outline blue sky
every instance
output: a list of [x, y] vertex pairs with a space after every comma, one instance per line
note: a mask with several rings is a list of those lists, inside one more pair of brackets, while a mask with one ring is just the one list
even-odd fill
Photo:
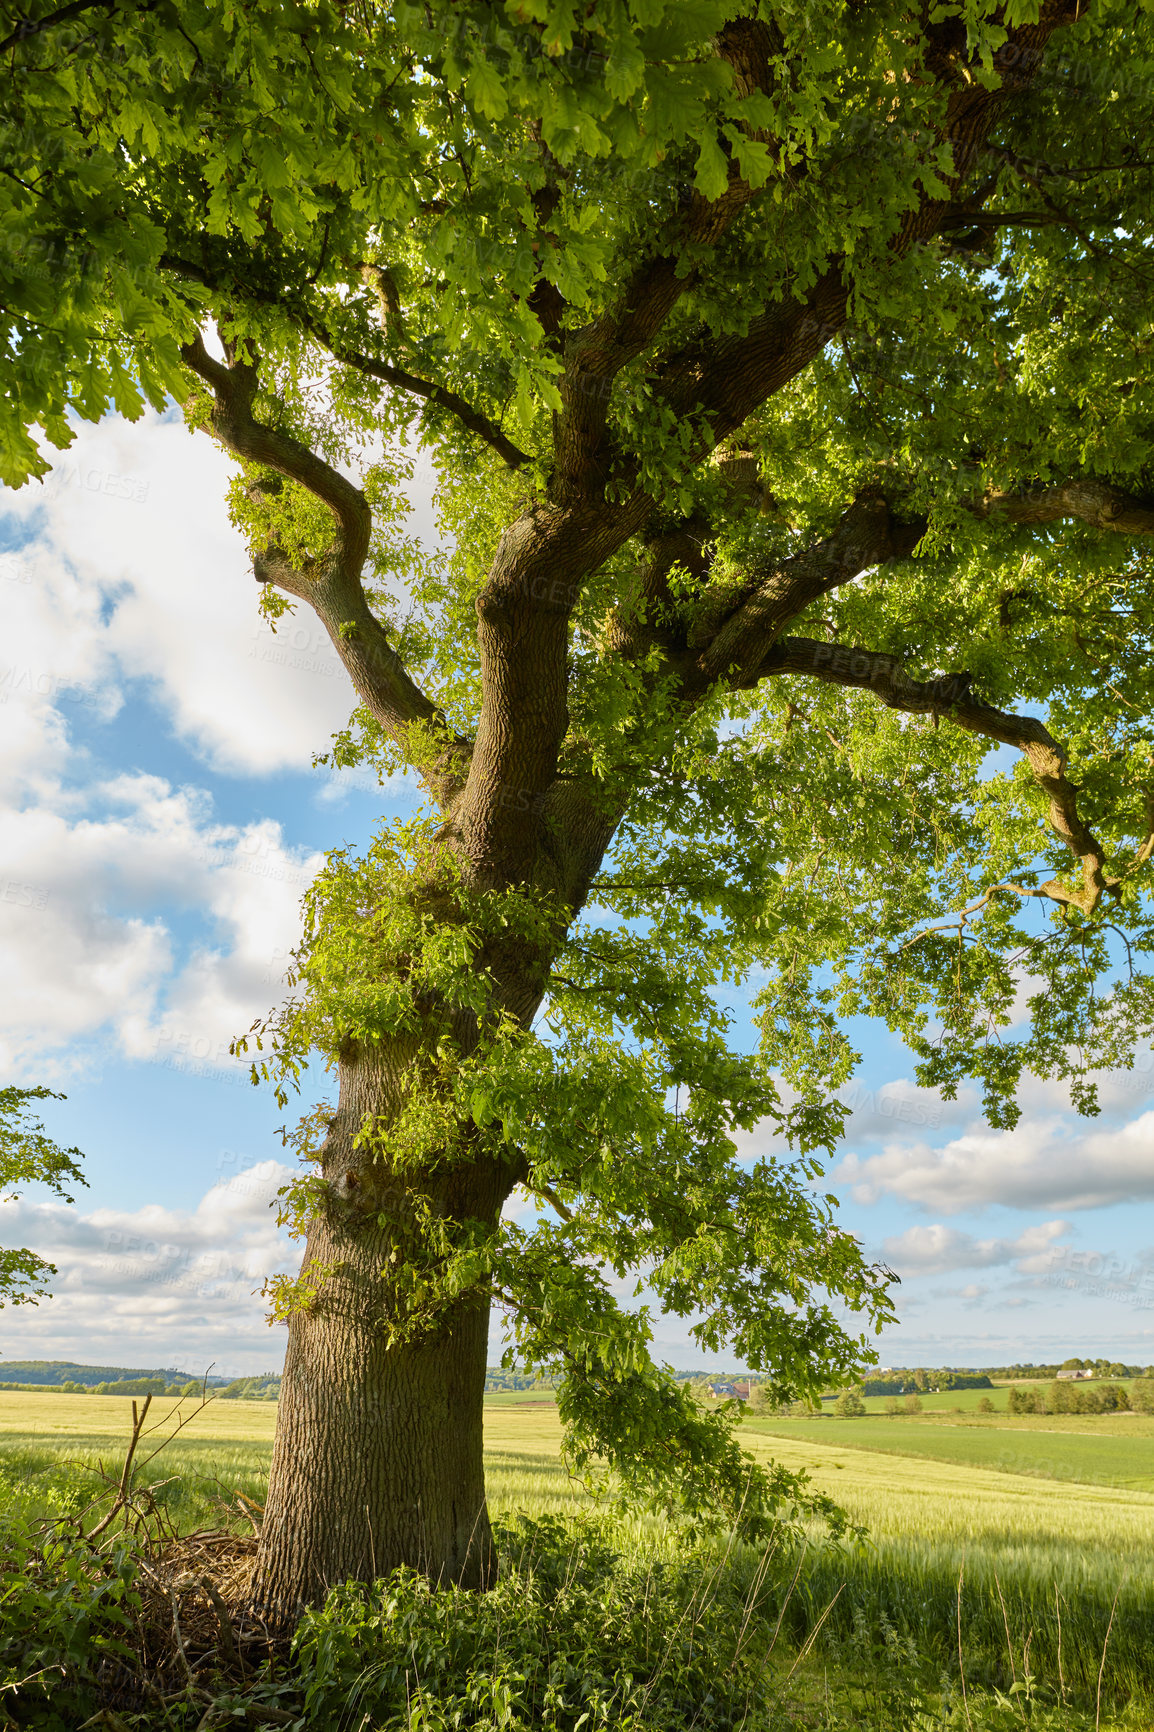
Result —
[[[157, 418], [84, 427], [48, 482], [0, 497], [0, 789], [4, 842], [0, 871], [0, 1070], [7, 1080], [50, 1083], [70, 1098], [48, 1109], [53, 1132], [85, 1150], [88, 1185], [71, 1209], [43, 1195], [0, 1204], [0, 1243], [32, 1245], [59, 1265], [53, 1301], [0, 1313], [0, 1357], [53, 1357], [241, 1372], [279, 1366], [284, 1334], [266, 1327], [257, 1291], [264, 1276], [292, 1260], [268, 1203], [287, 1173], [276, 1131], [284, 1116], [228, 1056], [228, 1042], [275, 1002], [298, 924], [298, 901], [325, 848], [365, 842], [377, 818], [412, 809], [413, 788], [309, 767], [351, 707], [344, 676], [315, 619], [303, 608], [273, 636], [256, 612], [257, 588], [223, 502], [229, 464], [203, 436]], [[881, 1340], [883, 1364], [970, 1364], [1101, 1354], [1154, 1362], [1154, 1075], [1147, 1052], [1133, 1071], [1104, 1079], [1102, 1116], [1079, 1121], [1053, 1085], [1030, 1083], [1015, 1132], [991, 1132], [971, 1097], [950, 1104], [912, 1086], [909, 1056], [883, 1031], [859, 1030], [864, 1066], [846, 1096], [855, 1109], [830, 1181], [846, 1224], [901, 1274], [900, 1325]], [[680, 1324], [657, 1321], [657, 1350], [677, 1366], [706, 1364]], [[433, 534], [427, 469], [414, 490], [414, 527]]]

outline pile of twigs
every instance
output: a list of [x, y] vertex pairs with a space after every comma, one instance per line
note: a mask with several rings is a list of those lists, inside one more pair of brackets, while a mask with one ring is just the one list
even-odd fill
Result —
[[205, 1390], [198, 1407], [182, 1415], [147, 1455], [141, 1447], [160, 1427], [147, 1425], [151, 1395], [132, 1405], [132, 1432], [120, 1472], [95, 1471], [104, 1483], [99, 1495], [77, 1514], [44, 1521], [44, 1541], [64, 1542], [80, 1554], [91, 1579], [109, 1577], [128, 1554], [135, 1579], [134, 1631], [116, 1658], [106, 1652], [85, 1682], [95, 1687], [101, 1707], [85, 1725], [111, 1732], [129, 1732], [121, 1715], [149, 1714], [151, 1724], [196, 1726], [199, 1732], [234, 1719], [239, 1707], [250, 1724], [289, 1725], [300, 1716], [269, 1701], [253, 1701], [248, 1693], [258, 1673], [262, 1675], [261, 1695], [271, 1695], [269, 1667], [283, 1647], [251, 1609], [250, 1587], [264, 1509], [240, 1492], [221, 1502], [222, 1515], [246, 1518], [249, 1532], [238, 1532], [223, 1526], [180, 1535], [156, 1494], [172, 1479], [140, 1483], [136, 1474], [201, 1411], [209, 1399]]

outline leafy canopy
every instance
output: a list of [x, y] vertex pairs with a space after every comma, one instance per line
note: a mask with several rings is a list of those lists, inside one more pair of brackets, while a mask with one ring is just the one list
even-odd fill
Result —
[[[857, 1016], [881, 1017], [907, 1041], [925, 1086], [980, 1086], [992, 1122], [1012, 1125], [1023, 1071], [1066, 1080], [1080, 1110], [1095, 1111], [1094, 1070], [1128, 1063], [1154, 1021], [1149, 865], [1154, 827], [1150, 235], [1153, 56], [1149, 15], [1126, 6], [965, 0], [929, 8], [686, 0], [291, 6], [197, 0], [181, 7], [37, 6], [12, 30], [0, 216], [10, 372], [0, 462], [10, 484], [45, 472], [35, 429], [67, 446], [75, 419], [177, 397], [239, 460], [231, 510], [249, 540], [266, 614], [313, 605], [358, 693], [335, 761], [417, 771], [430, 806], [359, 856], [338, 849], [307, 898], [295, 995], [255, 1039], [258, 1070], [286, 1091], [317, 1055], [337, 1069], [374, 1050], [406, 1052], [401, 1103], [356, 1125], [358, 1146], [402, 1181], [381, 1318], [397, 1342], [415, 1337], [471, 1292], [498, 1296], [524, 1359], [560, 1371], [574, 1456], [704, 1499], [691, 1466], [711, 1461], [741, 1507], [741, 1460], [650, 1360], [648, 1316], [622, 1304], [633, 1286], [690, 1323], [705, 1350], [735, 1349], [783, 1401], [850, 1378], [891, 1309], [884, 1271], [870, 1267], [816, 1182], [840, 1131]], [[502, 1162], [530, 1204], [492, 1228], [435, 1206], [436, 1174]], [[404, 526], [416, 458], [435, 462], [445, 547], [422, 552]], [[285, 1203], [302, 1231], [327, 1197], [323, 1161]], [[733, 1041], [726, 1002], [750, 990], [758, 1025], [752, 1051]], [[315, 1302], [325, 1271], [312, 1267], [274, 1303]]]

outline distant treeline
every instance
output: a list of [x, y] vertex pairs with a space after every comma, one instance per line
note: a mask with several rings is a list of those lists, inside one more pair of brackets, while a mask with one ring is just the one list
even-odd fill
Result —
[[[50, 1389], [56, 1392], [136, 1397], [149, 1394], [172, 1397], [191, 1397], [205, 1390], [215, 1398], [277, 1401], [282, 1379], [280, 1373], [265, 1373], [230, 1380], [217, 1376], [198, 1378], [177, 1369], [147, 1369], [86, 1365], [61, 1361], [8, 1361], [0, 1369], [0, 1390], [33, 1392]], [[487, 1371], [485, 1387], [487, 1392], [516, 1392], [539, 1388], [551, 1391], [554, 1383], [535, 1374], [507, 1371], [497, 1368]]]
[[1058, 1372], [1064, 1370], [1089, 1370], [1097, 1377], [1130, 1378], [1154, 1375], [1154, 1366], [1132, 1365], [1103, 1358], [1085, 1359], [1074, 1357], [1058, 1363], [1036, 1365], [1030, 1362], [988, 1369], [990, 1376], [1006, 1381], [1055, 1379]]
[[1014, 1415], [1035, 1414], [1082, 1414], [1118, 1412], [1154, 1413], [1154, 1376], [1136, 1379], [1129, 1391], [1117, 1383], [1092, 1381], [1053, 1381], [1047, 1391], [1012, 1386], [1009, 1391], [1007, 1412]]
[[864, 1386], [864, 1393], [881, 1395], [900, 1394], [915, 1389], [920, 1391], [990, 1388], [992, 1379], [1004, 1382], [1055, 1379], [1060, 1371], [1080, 1370], [1091, 1372], [1095, 1378], [1131, 1378], [1154, 1374], [1154, 1367], [1124, 1364], [1104, 1358], [1086, 1359], [1071, 1357], [1059, 1363], [1039, 1364], [1028, 1363], [997, 1367], [963, 1368], [888, 1368], [882, 1375], [868, 1378]]
[[914, 1370], [892, 1372], [883, 1377], [866, 1379], [861, 1387], [865, 1396], [887, 1396], [918, 1392], [952, 1391], [968, 1389], [986, 1389], [994, 1387], [989, 1374], [982, 1372], [959, 1372], [942, 1369], [918, 1368]]
[[512, 1393], [536, 1388], [553, 1389], [554, 1385], [552, 1380], [542, 1378], [536, 1374], [509, 1371], [499, 1368], [489, 1368], [486, 1373], [485, 1388], [487, 1393], [501, 1392]]
[[208, 1393], [215, 1397], [237, 1399], [277, 1399], [281, 1375], [271, 1373], [230, 1380], [218, 1376], [198, 1377], [176, 1369], [145, 1370], [117, 1367], [80, 1365], [72, 1362], [12, 1361], [0, 1368], [0, 1390], [32, 1392], [45, 1391], [124, 1396], [161, 1395], [187, 1397]]
[[16, 1392], [42, 1392], [131, 1397], [150, 1395], [177, 1398], [199, 1397], [203, 1394], [214, 1399], [237, 1399], [278, 1400], [281, 1379], [279, 1375], [237, 1379], [230, 1383], [206, 1384], [204, 1379], [188, 1379], [184, 1383], [170, 1382], [161, 1376], [146, 1376], [102, 1381], [91, 1384], [70, 1380], [59, 1383], [34, 1383], [0, 1382], [0, 1389]]
[[[205, 1391], [221, 1399], [278, 1400], [282, 1375], [270, 1372], [230, 1380], [220, 1376], [198, 1377], [175, 1368], [146, 1369], [82, 1364], [69, 1361], [7, 1361], [0, 1365], [0, 1389], [30, 1392], [52, 1389], [60, 1392], [126, 1396], [155, 1395], [191, 1397]], [[988, 1368], [893, 1368], [878, 1376], [868, 1377], [856, 1387], [867, 1397], [992, 1388], [992, 1380], [1006, 1382], [1055, 1380], [1059, 1371], [1090, 1370], [1095, 1380], [1154, 1377], [1154, 1366], [1130, 1365], [1110, 1360], [1069, 1358], [1060, 1364], [1024, 1363]], [[553, 1381], [530, 1372], [511, 1371], [496, 1367], [487, 1369], [485, 1388], [488, 1393], [516, 1393], [534, 1389], [553, 1390]], [[673, 1373], [679, 1381], [691, 1383], [749, 1378], [745, 1371], [726, 1374], [680, 1371]]]
[[[0, 1386], [31, 1388], [68, 1385], [90, 1388], [105, 1382], [146, 1379], [181, 1385], [194, 1380], [192, 1373], [174, 1368], [134, 1368], [81, 1364], [73, 1362], [31, 1360], [27, 1361], [7, 1361], [0, 1365]], [[209, 1377], [209, 1385], [218, 1385], [229, 1381], [219, 1377]]]

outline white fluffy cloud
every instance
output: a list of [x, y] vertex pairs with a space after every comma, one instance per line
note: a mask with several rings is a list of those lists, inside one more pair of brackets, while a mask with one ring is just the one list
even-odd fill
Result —
[[[7, 989], [0, 997], [0, 1068], [10, 1076], [54, 1075], [53, 1054], [95, 1040], [110, 1040], [125, 1056], [228, 1064], [227, 1043], [281, 994], [288, 953], [299, 932], [299, 898], [320, 860], [286, 847], [278, 825], [266, 821], [238, 827], [216, 823], [206, 795], [138, 774], [94, 785], [82, 799], [60, 792], [55, 811], [47, 802], [11, 808], [4, 816], [5, 848], [0, 880], [0, 960]], [[192, 940], [182, 942], [177, 928], [185, 920], [195, 928]]]
[[[242, 538], [229, 522], [224, 497], [232, 465], [210, 441], [177, 423], [148, 416], [135, 425], [113, 418], [81, 429], [47, 481], [4, 495], [3, 509], [31, 539], [0, 564], [0, 583], [10, 624], [5, 661], [0, 662], [0, 695], [43, 706], [55, 699], [115, 706], [125, 680], [149, 681], [181, 738], [219, 769], [260, 774], [288, 767], [304, 768], [347, 718], [352, 700], [348, 681], [316, 617], [304, 604], [273, 633], [256, 611], [257, 591]], [[12, 741], [27, 767], [29, 740]]]
[[[312, 611], [302, 607], [273, 634], [256, 611], [256, 591], [242, 539], [228, 521], [224, 497], [231, 466], [209, 440], [151, 415], [134, 426], [114, 418], [79, 432], [47, 482], [2, 495], [10, 539], [26, 540], [0, 557], [0, 601], [7, 624], [0, 663], [0, 962], [7, 989], [0, 1002], [0, 1072], [46, 1080], [84, 1060], [77, 1043], [110, 1040], [125, 1055], [182, 1064], [227, 1063], [227, 1046], [276, 996], [299, 927], [298, 898], [320, 862], [289, 847], [275, 822], [220, 825], [205, 794], [144, 775], [103, 776], [72, 738], [79, 718], [115, 716], [130, 689], [143, 683], [178, 735], [216, 771], [257, 775], [307, 767], [348, 715], [352, 690]], [[351, 777], [342, 774], [318, 789], [322, 799], [342, 798]]]
[[[1041, 1273], [1052, 1265], [1057, 1248], [1056, 1241], [1071, 1230], [1068, 1221], [1052, 1220], [1028, 1228], [1015, 1238], [978, 1238], [972, 1234], [939, 1224], [914, 1226], [903, 1233], [886, 1240], [883, 1247], [884, 1260], [900, 1275], [942, 1274], [962, 1269], [1015, 1265], [1020, 1273]], [[966, 1298], [978, 1297], [987, 1290], [974, 1287], [963, 1291]]]
[[838, 1091], [839, 1097], [850, 1109], [846, 1136], [855, 1141], [874, 1141], [891, 1137], [902, 1128], [931, 1131], [964, 1122], [974, 1114], [976, 1095], [972, 1089], [963, 1089], [955, 1101], [947, 1101], [937, 1089], [923, 1088], [906, 1078], [895, 1079], [873, 1086], [863, 1077], [857, 1077]]
[[269, 1332], [258, 1290], [267, 1275], [299, 1265], [299, 1248], [278, 1231], [273, 1204], [278, 1188], [291, 1176], [291, 1168], [270, 1160], [221, 1178], [190, 1212], [149, 1204], [133, 1212], [101, 1208], [85, 1213], [55, 1200], [0, 1202], [0, 1244], [30, 1246], [58, 1267], [53, 1299], [5, 1312], [0, 1333], [4, 1357], [64, 1357], [94, 1363], [173, 1365], [198, 1374], [213, 1360], [220, 1374], [237, 1375], [274, 1366], [284, 1352], [281, 1334]]
[[1154, 1111], [1147, 1111], [1129, 1122], [1109, 1128], [1064, 1116], [1027, 1113], [1012, 1131], [997, 1131], [977, 1123], [939, 1149], [921, 1140], [904, 1144], [894, 1141], [876, 1155], [848, 1154], [840, 1164], [836, 1178], [849, 1185], [856, 1202], [873, 1203], [885, 1192], [936, 1212], [951, 1214], [985, 1207], [991, 1203], [1027, 1209], [1085, 1210], [1154, 1196]]

